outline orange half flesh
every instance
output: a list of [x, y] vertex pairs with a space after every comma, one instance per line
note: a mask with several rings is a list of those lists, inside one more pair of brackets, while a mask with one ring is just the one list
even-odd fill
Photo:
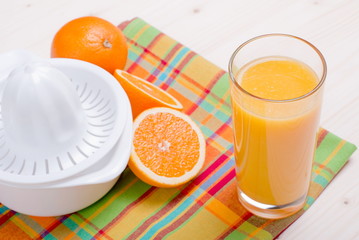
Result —
[[196, 176], [203, 166], [205, 155], [205, 140], [198, 126], [186, 115], [178, 111], [167, 108], [153, 108], [145, 111], [137, 117], [134, 123], [134, 132], [133, 149], [129, 163], [129, 166], [136, 176], [145, 182], [152, 185], [160, 187], [174, 187], [186, 183]]

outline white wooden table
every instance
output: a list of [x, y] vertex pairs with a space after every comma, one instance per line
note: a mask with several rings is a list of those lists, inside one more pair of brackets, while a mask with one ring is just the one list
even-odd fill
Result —
[[[194, 1], [176, 0], [169, 1], [163, 0], [103, 0], [99, 1], [89, 0], [72, 1], [68, 0], [55, 1], [37, 0], [1, 0], [0, 9], [0, 53], [19, 48], [27, 49], [43, 57], [48, 57], [53, 36], [62, 25], [74, 18], [87, 15], [93, 15], [104, 18], [115, 24], [138, 16], [219, 66], [226, 70], [230, 55], [239, 44], [252, 37], [266, 33], [279, 32], [293, 34], [308, 40], [318, 47], [326, 58], [329, 70], [326, 83], [321, 125], [339, 136], [359, 145], [359, 1], [331, 0], [303, 0], [299, 1], [277, 0], [198, 0]], [[280, 236], [280, 239], [359, 239], [359, 150], [351, 158], [349, 162], [309, 210]]]

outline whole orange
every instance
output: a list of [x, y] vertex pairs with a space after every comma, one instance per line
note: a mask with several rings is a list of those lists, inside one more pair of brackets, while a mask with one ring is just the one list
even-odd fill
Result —
[[128, 51], [126, 40], [121, 30], [106, 20], [92, 16], [88, 16], [75, 19], [64, 25], [56, 34], [53, 40], [51, 50], [51, 57], [60, 58], [70, 58], [83, 60], [97, 65], [103, 68], [112, 74], [117, 69], [123, 69], [126, 63]]

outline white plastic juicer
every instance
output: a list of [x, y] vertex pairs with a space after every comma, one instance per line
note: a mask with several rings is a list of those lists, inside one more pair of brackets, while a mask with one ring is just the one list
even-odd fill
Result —
[[130, 105], [127, 96], [121, 86], [113, 76], [98, 66], [82, 61], [70, 59], [41, 59], [23, 51], [15, 51], [0, 55], [0, 202], [11, 209], [25, 214], [37, 216], [55, 216], [67, 214], [87, 207], [102, 197], [112, 188], [127, 165], [131, 147], [132, 135], [132, 118]]

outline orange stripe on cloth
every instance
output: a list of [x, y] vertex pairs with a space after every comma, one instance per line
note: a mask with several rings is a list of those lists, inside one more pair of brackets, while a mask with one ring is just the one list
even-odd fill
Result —
[[317, 148], [321, 143], [328, 133], [328, 131], [322, 128], [320, 128], [319, 131], [317, 139], [317, 146], [316, 144]]
[[265, 221], [261, 226], [256, 228], [256, 230], [249, 234], [247, 238], [245, 239], [249, 239], [253, 238], [253, 237], [267, 226], [271, 224], [274, 220], [268, 219], [270, 220]]

